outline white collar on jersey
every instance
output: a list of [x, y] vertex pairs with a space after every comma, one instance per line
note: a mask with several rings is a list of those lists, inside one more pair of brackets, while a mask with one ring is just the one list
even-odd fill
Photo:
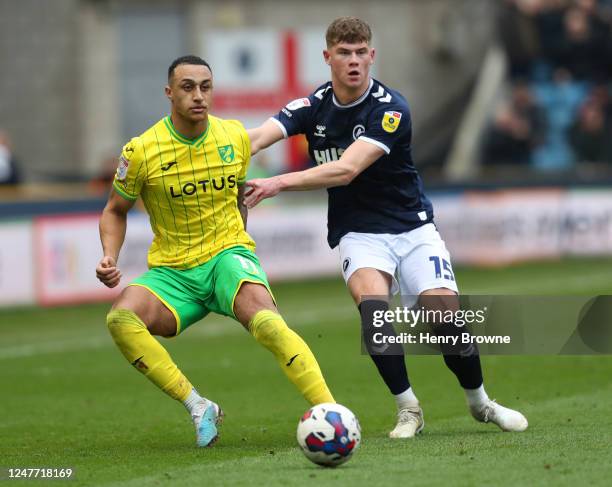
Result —
[[338, 107], [339, 108], [350, 108], [355, 106], [359, 104], [365, 100], [365, 99], [369, 94], [372, 88], [374, 80], [371, 77], [369, 85], [366, 91], [356, 100], [355, 101], [345, 105], [339, 103], [334, 94], [332, 94], [332, 98], [334, 105]]

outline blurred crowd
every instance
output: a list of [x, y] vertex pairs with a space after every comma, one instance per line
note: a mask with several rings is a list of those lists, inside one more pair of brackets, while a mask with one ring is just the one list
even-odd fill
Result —
[[509, 79], [507, 92], [496, 109], [484, 149], [484, 162], [488, 164], [504, 163], [529, 165], [540, 170], [561, 170], [570, 169], [583, 162], [612, 163], [612, 0], [504, 0], [499, 22], [500, 36], [509, 58]]

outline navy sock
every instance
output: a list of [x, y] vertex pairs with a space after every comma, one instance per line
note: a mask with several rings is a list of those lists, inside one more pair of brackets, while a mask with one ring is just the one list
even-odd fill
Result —
[[[461, 328], [452, 323], [432, 324], [433, 331], [439, 336], [454, 337], [458, 338], [456, 346], [451, 343], [443, 343], [439, 345], [446, 365], [456, 376], [461, 386], [465, 389], [478, 389], [483, 383], [483, 377], [480, 359], [478, 349], [475, 344], [462, 344], [461, 339], [461, 334], [469, 331], [465, 328]], [[420, 304], [427, 309], [445, 312], [449, 310], [459, 310], [459, 302], [457, 298], [453, 296], [428, 295], [420, 297]]]
[[[441, 345], [441, 349], [445, 363], [450, 370], [455, 374], [461, 386], [465, 389], [478, 389], [483, 383], [483, 376], [479, 354], [476, 345], [468, 345], [461, 346], [445, 345]], [[457, 335], [462, 332], [453, 325], [448, 326], [456, 331]], [[453, 335], [455, 332], [447, 330], [442, 334], [447, 335]]]
[[405, 391], [410, 387], [404, 357], [404, 352], [401, 344], [380, 344], [374, 343], [374, 333], [380, 333], [384, 336], [396, 336], [395, 330], [391, 324], [386, 322], [380, 327], [374, 327], [374, 316], [389, 310], [389, 305], [386, 301], [380, 300], [363, 300], [359, 306], [362, 328], [362, 336], [365, 347], [377, 368], [380, 375], [393, 395], [399, 394]]

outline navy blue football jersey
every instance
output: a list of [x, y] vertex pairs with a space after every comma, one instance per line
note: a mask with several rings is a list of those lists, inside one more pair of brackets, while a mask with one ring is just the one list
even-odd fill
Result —
[[430, 202], [423, 193], [422, 182], [411, 157], [411, 143], [412, 129], [408, 104], [402, 95], [375, 80], [371, 80], [368, 90], [358, 99], [347, 105], [341, 105], [334, 96], [331, 82], [322, 85], [306, 98], [294, 100], [273, 117], [286, 137], [302, 133], [307, 137], [310, 157], [318, 164], [328, 163], [339, 159], [346, 148], [358, 139], [374, 144], [384, 150], [385, 154], [354, 179], [349, 185], [329, 188], [328, 223], [328, 242], [333, 249], [348, 232], [399, 234], [416, 228], [433, 220], [433, 210]]

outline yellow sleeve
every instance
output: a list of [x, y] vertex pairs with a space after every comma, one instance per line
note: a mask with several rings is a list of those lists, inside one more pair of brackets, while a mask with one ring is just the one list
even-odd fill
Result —
[[142, 186], [146, 176], [146, 167], [141, 140], [137, 137], [130, 140], [123, 148], [122, 152], [119, 158], [119, 163], [113, 183], [113, 189], [123, 197], [131, 201], [135, 201], [138, 197], [142, 189]]

